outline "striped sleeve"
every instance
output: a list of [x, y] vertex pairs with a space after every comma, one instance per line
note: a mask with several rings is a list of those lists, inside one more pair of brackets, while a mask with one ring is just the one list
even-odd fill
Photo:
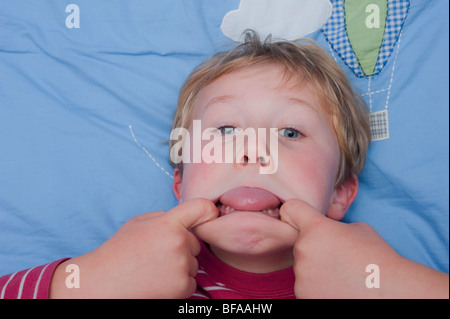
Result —
[[65, 258], [50, 263], [25, 270], [19, 271], [15, 273], [1, 277], [0, 278], [0, 299], [47, 299], [49, 295], [49, 290], [52, 277], [57, 266], [69, 258]]

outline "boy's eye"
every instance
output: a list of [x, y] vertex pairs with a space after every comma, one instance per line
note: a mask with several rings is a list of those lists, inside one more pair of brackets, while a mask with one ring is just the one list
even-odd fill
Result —
[[228, 135], [235, 134], [239, 133], [240, 130], [238, 128], [231, 126], [222, 126], [224, 127], [220, 127], [219, 129], [222, 135]]
[[277, 132], [283, 136], [287, 138], [293, 139], [298, 137], [302, 134], [300, 132], [295, 129], [291, 128], [283, 128], [285, 129], [281, 129]]

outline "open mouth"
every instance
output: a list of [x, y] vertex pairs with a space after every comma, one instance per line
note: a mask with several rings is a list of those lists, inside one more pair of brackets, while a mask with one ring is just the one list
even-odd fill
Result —
[[260, 213], [265, 215], [271, 217], [278, 219], [280, 218], [279, 212], [282, 204], [281, 201], [277, 207], [270, 208], [266, 208], [261, 210], [253, 210], [237, 209], [229, 205], [224, 204], [217, 200], [216, 205], [219, 211], [219, 215], [220, 217], [236, 212], [246, 212], [244, 211]]
[[219, 211], [219, 215], [220, 217], [239, 212], [253, 212], [262, 214], [273, 218], [280, 219], [280, 208], [283, 202], [283, 201], [270, 192], [260, 188], [241, 187], [230, 190], [217, 199], [215, 203]]

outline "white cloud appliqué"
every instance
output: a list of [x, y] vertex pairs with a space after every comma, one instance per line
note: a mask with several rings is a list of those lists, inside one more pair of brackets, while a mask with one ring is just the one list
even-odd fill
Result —
[[221, 27], [223, 34], [234, 41], [238, 42], [242, 40], [242, 34], [244, 30], [251, 29], [256, 31], [263, 40], [270, 34], [276, 39], [295, 40], [320, 29], [326, 22], [332, 13], [332, 4], [327, 0], [241, 0], [239, 8], [229, 12], [224, 16]]

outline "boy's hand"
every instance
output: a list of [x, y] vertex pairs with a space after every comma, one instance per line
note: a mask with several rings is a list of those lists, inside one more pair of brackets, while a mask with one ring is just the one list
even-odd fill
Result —
[[[347, 224], [330, 219], [326, 217], [306, 203], [299, 200], [290, 200], [283, 205], [280, 212], [282, 219], [293, 227], [299, 230], [299, 234], [294, 250], [295, 293], [297, 298], [361, 298], [382, 297], [391, 275], [391, 270], [399, 265], [401, 258], [378, 234], [373, 228], [366, 224], [362, 223]], [[371, 264], [376, 264], [380, 270], [380, 288], [368, 288], [365, 281], [372, 272], [366, 272], [366, 267]]]
[[[297, 298], [443, 298], [448, 299], [449, 285], [449, 275], [430, 268], [402, 257], [395, 252], [372, 227], [363, 223], [346, 224], [327, 218], [303, 201], [297, 200], [291, 200], [284, 203], [280, 211], [281, 219], [300, 231], [294, 250], [295, 293]], [[379, 275], [379, 288], [372, 287], [372, 279], [374, 275]], [[367, 265], [377, 265], [380, 273], [376, 274], [372, 269], [366, 270]]]
[[[59, 266], [55, 272], [51, 285], [50, 298], [76, 298], [186, 298], [194, 293], [196, 286], [195, 278], [198, 268], [196, 257], [200, 251], [200, 244], [189, 229], [217, 217], [218, 213], [216, 206], [210, 201], [202, 199], [194, 199], [176, 207], [167, 212], [153, 212], [144, 214], [131, 219], [124, 224], [113, 236], [97, 249], [87, 254], [69, 260]], [[76, 264], [80, 271], [80, 288], [66, 288], [65, 281], [68, 275], [65, 270], [67, 264]]]

